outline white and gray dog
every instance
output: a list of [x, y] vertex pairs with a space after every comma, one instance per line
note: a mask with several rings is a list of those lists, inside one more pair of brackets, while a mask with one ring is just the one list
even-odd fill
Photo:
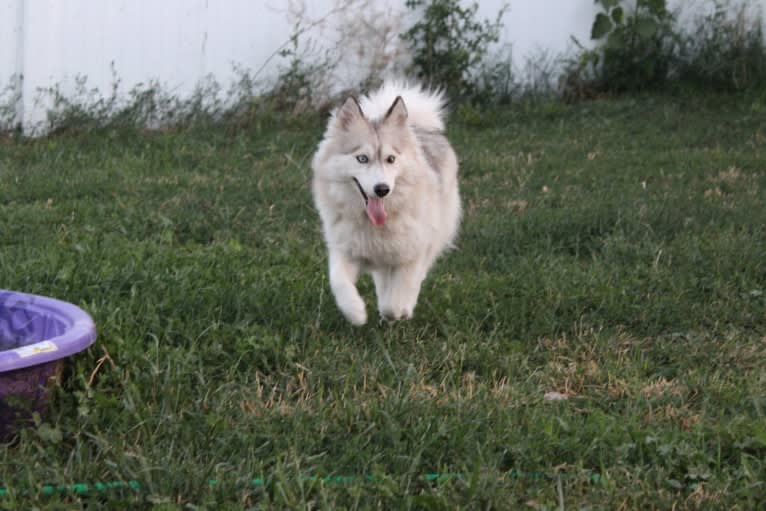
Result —
[[352, 324], [361, 325], [367, 322], [366, 306], [355, 285], [360, 272], [370, 273], [374, 281], [380, 315], [387, 320], [410, 318], [416, 305], [422, 282], [438, 256], [454, 241], [462, 217], [457, 178], [458, 160], [444, 133], [444, 98], [442, 94], [425, 91], [421, 88], [392, 82], [359, 101], [350, 97], [333, 114], [312, 161], [314, 201], [320, 215], [329, 256], [329, 279], [338, 307]]

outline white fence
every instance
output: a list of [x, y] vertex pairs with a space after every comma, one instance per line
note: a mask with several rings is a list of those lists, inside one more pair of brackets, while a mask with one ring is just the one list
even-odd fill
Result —
[[[273, 78], [280, 58], [274, 54], [289, 41], [297, 20], [308, 29], [301, 38], [316, 48], [335, 48], [343, 71], [329, 87], [341, 87], [365, 66], [370, 53], [360, 56], [360, 37], [382, 37], [373, 50], [385, 59], [400, 42], [397, 34], [408, 22], [404, 1], [384, 0], [160, 0], [0, 0], [0, 104], [28, 129], [44, 121], [51, 97], [40, 92], [56, 85], [63, 95], [74, 94], [76, 77], [87, 78], [87, 87], [109, 95], [118, 81], [121, 95], [139, 84], [156, 83], [165, 91], [180, 97], [188, 96], [202, 79], [212, 77], [226, 89], [237, 77], [236, 68], [254, 74], [257, 70], [261, 79]], [[571, 47], [571, 35], [585, 42], [596, 10], [593, 0], [510, 0], [510, 10], [505, 19], [502, 43], [511, 44], [516, 64], [540, 54], [556, 55]], [[500, 0], [483, 0], [479, 3], [482, 16], [493, 17], [504, 2]], [[673, 4], [691, 3], [703, 8], [713, 5], [711, 0], [677, 0]], [[348, 27], [375, 26], [378, 33], [348, 32]], [[755, 4], [766, 5], [766, 0], [756, 0]], [[338, 9], [342, 4], [351, 4], [347, 9]]]

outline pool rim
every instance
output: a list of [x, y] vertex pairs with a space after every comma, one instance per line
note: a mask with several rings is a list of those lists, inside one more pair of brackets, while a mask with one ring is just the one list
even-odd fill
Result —
[[60, 335], [9, 350], [0, 350], [0, 375], [4, 373], [66, 358], [87, 348], [93, 344], [97, 336], [95, 323], [90, 315], [74, 304], [51, 297], [3, 289], [0, 289], [0, 303], [5, 304], [11, 301], [13, 306], [19, 306], [37, 313], [53, 316], [57, 320], [65, 323], [65, 331]]

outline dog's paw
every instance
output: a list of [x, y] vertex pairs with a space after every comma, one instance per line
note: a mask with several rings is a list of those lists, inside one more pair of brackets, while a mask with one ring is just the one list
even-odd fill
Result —
[[339, 304], [341, 311], [348, 321], [355, 326], [363, 326], [367, 321], [367, 313], [364, 301], [357, 297], [357, 300], [349, 300], [348, 303]]
[[411, 319], [413, 315], [413, 310], [404, 308], [396, 309], [388, 308], [384, 308], [379, 311], [381, 320], [388, 322], [392, 322], [396, 321], [401, 320]]

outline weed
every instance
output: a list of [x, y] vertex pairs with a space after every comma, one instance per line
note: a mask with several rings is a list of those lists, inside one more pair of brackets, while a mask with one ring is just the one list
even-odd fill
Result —
[[761, 86], [766, 80], [766, 43], [764, 39], [762, 14], [754, 11], [746, 2], [735, 7], [730, 0], [715, 0], [713, 11], [700, 17], [695, 21], [692, 31], [684, 36], [684, 45], [680, 54], [679, 79], [694, 86], [722, 90], [737, 91]]
[[14, 76], [12, 76], [8, 84], [0, 93], [0, 133], [13, 131], [19, 129], [19, 122], [18, 115], [20, 95], [21, 80]]

